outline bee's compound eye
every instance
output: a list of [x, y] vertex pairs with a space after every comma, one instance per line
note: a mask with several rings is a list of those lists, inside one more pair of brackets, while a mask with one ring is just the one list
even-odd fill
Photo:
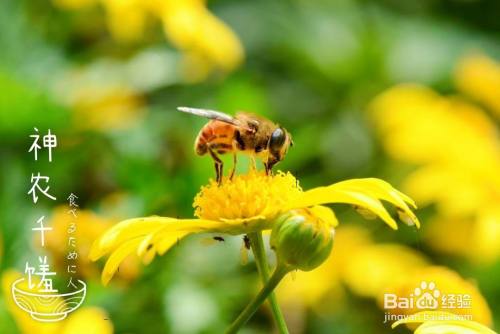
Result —
[[278, 129], [274, 130], [271, 136], [269, 144], [269, 147], [271, 151], [279, 151], [285, 142], [286, 138], [286, 136], [285, 131], [281, 128], [276, 128]]

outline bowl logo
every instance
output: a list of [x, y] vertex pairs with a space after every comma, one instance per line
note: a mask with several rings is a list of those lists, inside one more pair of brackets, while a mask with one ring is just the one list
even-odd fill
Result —
[[31, 290], [26, 287], [26, 282], [25, 278], [20, 278], [13, 283], [11, 291], [14, 300], [17, 306], [26, 312], [30, 314], [33, 319], [42, 322], [53, 322], [60, 321], [66, 318], [68, 314], [77, 309], [83, 302], [86, 296], [86, 283], [78, 279], [78, 289], [74, 291], [66, 293], [59, 293]]

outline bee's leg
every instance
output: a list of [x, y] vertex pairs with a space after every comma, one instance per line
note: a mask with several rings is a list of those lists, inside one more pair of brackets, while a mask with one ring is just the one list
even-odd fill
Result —
[[266, 171], [266, 176], [268, 176], [272, 175], [272, 170], [269, 164], [264, 162], [263, 165], [264, 163], [265, 173]]
[[276, 164], [270, 161], [266, 161], [268, 162], [264, 162], [265, 171], [267, 176], [271, 176], [273, 175], [272, 171], [272, 167]]
[[250, 159], [251, 163], [250, 166], [253, 172], [254, 170], [254, 172], [257, 171], [256, 162], [255, 157], [252, 155], [250, 155]]
[[229, 179], [232, 180], [234, 176], [236, 168], [237, 162], [237, 154], [235, 150], [233, 153], [233, 167], [231, 171]]
[[208, 148], [209, 153], [213, 159], [214, 160], [216, 175], [216, 180], [219, 185], [222, 183], [223, 171], [223, 162], [212, 149], [213, 148]]

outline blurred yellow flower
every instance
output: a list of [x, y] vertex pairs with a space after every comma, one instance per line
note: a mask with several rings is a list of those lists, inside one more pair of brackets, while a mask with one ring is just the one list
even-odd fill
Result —
[[101, 77], [107, 75], [95, 65], [86, 67], [74, 68], [66, 72], [58, 79], [54, 88], [54, 93], [61, 102], [73, 110], [72, 121], [74, 128], [81, 130], [87, 130], [91, 129], [105, 131], [129, 127], [138, 121], [145, 113], [145, 104], [142, 94], [117, 78], [107, 76], [105, 81]]
[[[407, 298], [411, 296], [419, 297], [417, 289], [421, 289], [422, 282], [429, 283], [428, 289], [433, 293], [435, 289], [439, 294], [436, 293], [437, 302], [436, 307], [431, 310], [436, 311], [446, 311], [457, 315], [468, 316], [478, 322], [488, 326], [492, 326], [492, 317], [490, 309], [486, 301], [476, 286], [472, 283], [464, 279], [457, 273], [445, 267], [433, 266], [427, 266], [413, 271], [397, 284], [391, 286], [387, 286], [384, 293], [392, 293], [398, 296]], [[406, 308], [390, 309], [391, 313], [396, 314], [410, 315], [422, 310], [415, 303]], [[466, 299], [470, 300], [470, 306], [465, 303], [460, 303], [457, 298], [453, 300], [446, 296], [469, 296]], [[379, 301], [382, 306], [382, 294]], [[430, 286], [431, 281], [434, 285]]]
[[[102, 279], [105, 284], [110, 280], [123, 258], [134, 251], [148, 264], [156, 254], [163, 254], [180, 239], [192, 233], [206, 232], [223, 233], [234, 235], [272, 229], [274, 220], [284, 213], [294, 209], [307, 208], [329, 203], [346, 203], [367, 209], [382, 219], [393, 229], [397, 229], [397, 224], [382, 204], [382, 200], [394, 205], [407, 219], [402, 220], [419, 226], [418, 220], [407, 204], [414, 206], [413, 201], [384, 181], [376, 179], [356, 179], [344, 181], [325, 187], [320, 187], [304, 191], [298, 186], [298, 182], [292, 174], [279, 172], [272, 177], [259, 172], [252, 172], [246, 175], [240, 175], [231, 180], [227, 179], [220, 185], [213, 180], [208, 185], [203, 187], [194, 200], [195, 213], [198, 219], [178, 219], [166, 217], [152, 217], [129, 219], [114, 226], [95, 242], [90, 253], [90, 259], [96, 260], [107, 254], [111, 254], [102, 273]], [[335, 226], [336, 222], [332, 211], [326, 207], [322, 209], [315, 209], [315, 212]]]
[[145, 11], [144, 4], [145, 0], [100, 0], [106, 11], [107, 15], [107, 24], [112, 36], [117, 40], [121, 42], [128, 42], [141, 40], [144, 36], [146, 22], [148, 13]]
[[91, 333], [100, 334], [113, 334], [113, 326], [105, 311], [96, 307], [85, 307], [74, 312], [65, 322], [62, 331], [59, 333], [66, 334], [87, 334]]
[[228, 26], [218, 19], [208, 11], [205, 4], [205, 0], [187, 0], [183, 1], [171, 0], [164, 1], [158, 0], [153, 0], [157, 5], [155, 10], [159, 11], [165, 32], [172, 43], [177, 47], [185, 52], [186, 56], [185, 72], [188, 80], [195, 81], [203, 80], [203, 74], [207, 72], [208, 65], [212, 64], [225, 71], [230, 71], [236, 68], [242, 61], [244, 56], [243, 49], [236, 35], [232, 32]]
[[123, 42], [137, 41], [143, 39], [145, 32], [145, 28], [150, 18], [155, 18], [161, 21], [166, 35], [173, 45], [184, 53], [184, 63], [183, 70], [184, 78], [188, 81], [194, 82], [202, 80], [212, 71], [217, 69], [226, 72], [232, 71], [243, 62], [244, 54], [243, 48], [238, 38], [233, 31], [206, 8], [205, 0], [94, 0], [53, 0], [56, 6], [69, 9], [78, 9], [86, 7], [96, 2], [100, 2], [106, 10], [108, 27], [113, 37], [117, 40]]
[[367, 230], [360, 227], [348, 225], [344, 225], [336, 228], [334, 245], [330, 256], [323, 264], [313, 271], [305, 272], [300, 271], [285, 277], [276, 290], [279, 299], [285, 307], [292, 305], [295, 308], [309, 306], [321, 311], [320, 305], [325, 305], [321, 301], [327, 296], [335, 296], [331, 298], [336, 301], [336, 305], [341, 305], [340, 301], [344, 293], [343, 288], [341, 284], [342, 276], [346, 267], [351, 263], [351, 256], [363, 246], [372, 242]]
[[133, 90], [123, 86], [117, 86], [100, 85], [96, 86], [83, 86], [74, 92], [74, 98], [71, 105], [74, 110], [73, 123], [75, 127], [81, 130], [93, 129], [102, 130], [118, 129], [128, 127], [134, 124], [144, 113], [144, 102], [141, 96]]
[[473, 53], [461, 59], [456, 68], [455, 75], [455, 81], [458, 89], [471, 97], [482, 103], [493, 111], [500, 117], [500, 64], [492, 59], [480, 53]]
[[[277, 290], [277, 294], [285, 306], [286, 311], [289, 307], [296, 315], [301, 309], [304, 316], [304, 307], [310, 307], [320, 313], [325, 312], [325, 297], [332, 297], [337, 307], [344, 293], [343, 285], [347, 286], [353, 292], [358, 295], [375, 299], [380, 308], [384, 310], [384, 294], [391, 294], [405, 298], [413, 297], [417, 299], [415, 288], [421, 288], [422, 282], [433, 282], [433, 286], [440, 291], [439, 302], [443, 309], [458, 315], [471, 316], [477, 321], [490, 326], [492, 322], [491, 312], [485, 299], [474, 284], [464, 279], [450, 269], [430, 265], [427, 259], [418, 252], [406, 246], [394, 244], [375, 244], [369, 236], [366, 230], [353, 226], [342, 226], [336, 229], [336, 238], [333, 250], [329, 259], [315, 271], [309, 272], [300, 272], [296, 274], [297, 279], [289, 278], [284, 279], [281, 286]], [[407, 308], [385, 309], [393, 315], [409, 315], [421, 309], [414, 305]], [[470, 308], [461, 305], [458, 300], [440, 299], [451, 295], [469, 296], [471, 303]]]
[[325, 263], [312, 272], [300, 272], [296, 274], [298, 279], [286, 278], [277, 290], [278, 295], [284, 304], [304, 304], [319, 310], [322, 299], [333, 294], [337, 297], [341, 297], [343, 293], [343, 283], [355, 293], [364, 297], [379, 298], [389, 287], [397, 285], [408, 277], [414, 270], [427, 266], [428, 262], [421, 254], [406, 246], [394, 244], [377, 244], [373, 242], [367, 230], [354, 226], [340, 226], [336, 231], [335, 240], [332, 253]]
[[[74, 235], [76, 239], [76, 244], [78, 256], [76, 260], [79, 276], [86, 278], [93, 278], [98, 276], [99, 270], [97, 266], [88, 259], [92, 242], [99, 237], [116, 222], [116, 220], [106, 219], [98, 216], [91, 211], [83, 210], [78, 210], [77, 227]], [[63, 270], [67, 264], [66, 257], [69, 251], [67, 230], [73, 218], [66, 207], [59, 207], [54, 210], [49, 223], [53, 230], [45, 235], [45, 248], [52, 254], [51, 258], [56, 268]], [[134, 280], [139, 273], [139, 261], [133, 257], [128, 257], [122, 264], [118, 276], [121, 280], [128, 281]]]
[[109, 334], [113, 334], [113, 326], [111, 321], [106, 319], [108, 317], [105, 311], [96, 307], [83, 307], [70, 314], [66, 319], [56, 322], [42, 322], [32, 319], [28, 313], [22, 310], [16, 305], [11, 293], [11, 286], [13, 282], [22, 277], [21, 274], [13, 270], [6, 270], [2, 276], [2, 282], [3, 294], [6, 304], [8, 310], [14, 319], [21, 333], [28, 334], [78, 334], [82, 333]]
[[360, 247], [351, 254], [349, 263], [345, 266], [342, 277], [344, 282], [352, 291], [361, 296], [375, 298], [379, 298], [387, 288], [395, 286], [406, 279], [416, 269], [425, 267], [429, 264], [423, 255], [409, 247], [402, 245], [385, 243], [387, 244], [373, 244]]
[[394, 328], [401, 324], [422, 323], [415, 331], [414, 334], [496, 334], [496, 332], [481, 324], [447, 312], [425, 311], [410, 315], [412, 316], [395, 322], [391, 327]]
[[[500, 236], [500, 212], [497, 207], [500, 202], [500, 143], [496, 126], [481, 109], [456, 97], [443, 97], [425, 87], [414, 85], [401, 85], [390, 89], [377, 97], [371, 105], [375, 122], [382, 136], [384, 147], [393, 158], [419, 166], [403, 181], [403, 189], [421, 205], [436, 204], [438, 215], [434, 221], [440, 222], [426, 225], [426, 239], [434, 248], [464, 254], [477, 261], [492, 261], [500, 256], [500, 248], [497, 241]], [[452, 227], [460, 241], [453, 238], [442, 238], [442, 232]]]

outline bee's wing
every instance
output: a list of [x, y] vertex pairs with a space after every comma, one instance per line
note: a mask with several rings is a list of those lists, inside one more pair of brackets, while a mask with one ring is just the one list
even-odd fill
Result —
[[195, 108], [185, 107], [178, 107], [177, 109], [182, 112], [183, 112], [203, 117], [214, 120], [216, 120], [235, 125], [236, 126], [244, 126], [239, 120], [234, 117], [221, 112], [212, 110]]

